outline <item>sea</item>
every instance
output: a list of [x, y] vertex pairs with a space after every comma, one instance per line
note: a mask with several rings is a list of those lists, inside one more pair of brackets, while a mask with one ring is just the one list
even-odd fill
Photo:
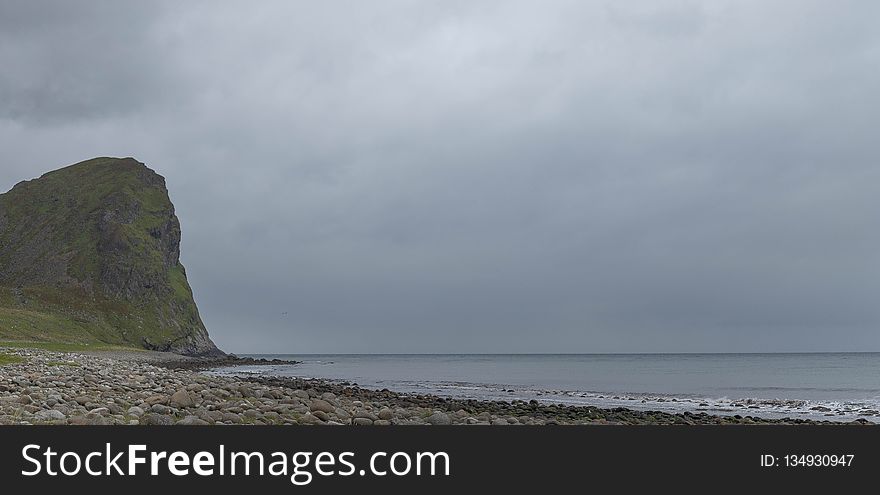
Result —
[[251, 354], [255, 358], [292, 360], [301, 362], [293, 365], [241, 366], [214, 371], [221, 374], [244, 375], [252, 374], [325, 379], [333, 381], [355, 383], [361, 387], [449, 397], [507, 401], [520, 400], [546, 403], [674, 412], [704, 412], [709, 414], [844, 421], [861, 418], [880, 423], [880, 353], [750, 353], [746, 354], [381, 354]]

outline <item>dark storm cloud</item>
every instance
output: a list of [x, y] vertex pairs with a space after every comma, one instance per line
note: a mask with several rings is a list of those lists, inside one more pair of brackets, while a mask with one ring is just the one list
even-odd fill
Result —
[[880, 11], [872, 2], [466, 2], [271, 2], [139, 3], [136, 11], [109, 3], [39, 3], [0, 7], [0, 157], [5, 185], [95, 155], [135, 156], [166, 176], [184, 228], [183, 257], [204, 317], [218, 345], [232, 351], [423, 352], [514, 352], [878, 350], [880, 279], [877, 188], [880, 37], [873, 25]]

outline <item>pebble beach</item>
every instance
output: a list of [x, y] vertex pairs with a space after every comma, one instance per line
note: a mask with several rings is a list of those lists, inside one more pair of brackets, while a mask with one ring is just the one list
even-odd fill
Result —
[[[486, 401], [408, 394], [363, 388], [351, 383], [342, 383], [316, 379], [280, 378], [260, 376], [229, 376], [206, 371], [212, 364], [163, 353], [139, 352], [57, 352], [39, 349], [0, 347], [0, 354], [7, 357], [7, 363], [0, 365], [0, 425], [314, 425], [349, 426], [426, 425], [545, 425], [621, 424], [626, 425], [769, 424], [811, 424], [832, 422], [800, 419], [769, 419], [747, 416], [723, 416], [686, 412], [676, 414], [654, 411], [639, 411], [622, 408], [610, 409], [519, 401]], [[856, 419], [857, 425], [868, 422]]]

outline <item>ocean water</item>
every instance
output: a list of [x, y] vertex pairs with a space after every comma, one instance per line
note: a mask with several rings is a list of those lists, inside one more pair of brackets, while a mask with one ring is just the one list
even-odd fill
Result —
[[880, 423], [880, 353], [778, 353], [774, 354], [627, 354], [435, 355], [251, 355], [257, 357], [302, 361], [298, 365], [244, 366], [217, 371], [224, 374], [258, 374], [326, 379], [353, 382], [363, 387], [454, 397], [500, 400], [533, 399], [544, 402], [678, 412], [687, 410], [719, 414], [842, 420], [863, 418]]

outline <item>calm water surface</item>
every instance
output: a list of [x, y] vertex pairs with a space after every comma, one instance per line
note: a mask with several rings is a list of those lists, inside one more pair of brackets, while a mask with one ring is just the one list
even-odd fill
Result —
[[673, 411], [691, 410], [719, 414], [735, 414], [774, 417], [797, 417], [817, 419], [850, 419], [861, 417], [880, 422], [880, 353], [792, 353], [788, 354], [694, 354], [460, 355], [305, 355], [284, 354], [251, 356], [302, 361], [299, 365], [260, 367], [240, 367], [225, 369], [221, 373], [251, 373], [327, 379], [354, 382], [364, 387], [448, 396], [499, 400], [534, 399], [545, 402]]

